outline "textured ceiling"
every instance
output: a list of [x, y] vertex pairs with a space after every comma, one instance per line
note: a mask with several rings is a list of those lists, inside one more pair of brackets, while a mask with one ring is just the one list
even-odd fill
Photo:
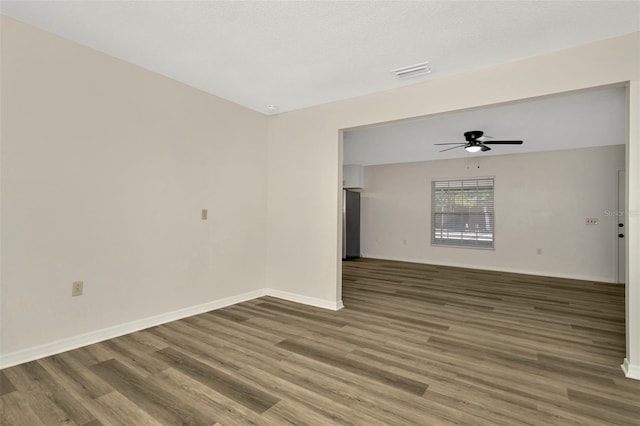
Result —
[[[283, 112], [374, 92], [565, 48], [640, 30], [640, 1], [316, 1], [208, 1], [193, 2], [179, 1], [54, 1], [44, 2], [30, 1], [10, 2], [2, 1], [2, 13], [263, 113]], [[433, 71], [429, 76], [397, 81], [388, 71], [423, 61], [431, 61]], [[274, 112], [265, 108], [270, 104], [278, 106]]]

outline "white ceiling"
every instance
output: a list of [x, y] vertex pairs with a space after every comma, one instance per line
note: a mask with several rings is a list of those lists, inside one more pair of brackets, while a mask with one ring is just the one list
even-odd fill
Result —
[[[283, 112], [374, 92], [565, 48], [640, 30], [640, 1], [559, 1], [203, 1], [197, 2], [175, 1], [1, 1], [2, 13], [263, 113]], [[402, 81], [397, 80], [388, 71], [423, 61], [431, 61], [433, 71], [430, 75]], [[265, 108], [270, 104], [278, 106], [274, 112]]]
[[[435, 115], [422, 118], [372, 126], [345, 131], [343, 136], [344, 142], [343, 164], [369, 165], [458, 158], [481, 158], [488, 155], [511, 154], [621, 144], [625, 144], [626, 96], [624, 87], [596, 89], [456, 112]], [[493, 145], [490, 152], [469, 153], [461, 147], [445, 152], [438, 152], [451, 146], [434, 146], [435, 143], [465, 142], [463, 133], [470, 130], [481, 130], [498, 140], [524, 140], [523, 145]]]

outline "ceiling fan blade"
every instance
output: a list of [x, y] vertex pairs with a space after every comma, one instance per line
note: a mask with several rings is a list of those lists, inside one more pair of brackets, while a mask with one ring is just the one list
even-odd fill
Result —
[[456, 142], [454, 143], [437, 143], [433, 145], [461, 145], [461, 143], [460, 142]]
[[506, 140], [504, 141], [494, 141], [482, 142], [485, 144], [523, 144], [523, 141], [521, 140]]
[[465, 144], [460, 144], [457, 146], [451, 147], [440, 151], [438, 152], [443, 152], [448, 151], [453, 149], [463, 147], [467, 145]]
[[484, 152], [491, 150], [491, 148], [483, 144], [481, 144], [481, 151]]

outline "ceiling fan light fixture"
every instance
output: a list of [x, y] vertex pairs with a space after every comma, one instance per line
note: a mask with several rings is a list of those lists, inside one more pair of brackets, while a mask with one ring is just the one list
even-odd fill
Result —
[[455, 145], [455, 146], [439, 151], [443, 152], [459, 148], [463, 148], [468, 152], [473, 153], [490, 151], [492, 148], [486, 145], [523, 145], [523, 140], [493, 140], [493, 137], [489, 136], [485, 136], [483, 131], [475, 130], [465, 132], [464, 135], [466, 143], [437, 143], [433, 145]]

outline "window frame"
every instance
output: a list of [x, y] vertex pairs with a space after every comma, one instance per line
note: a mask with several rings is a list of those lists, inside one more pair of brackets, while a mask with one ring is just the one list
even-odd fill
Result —
[[[488, 250], [495, 250], [496, 244], [496, 229], [495, 225], [496, 213], [495, 189], [496, 185], [495, 180], [495, 176], [485, 176], [481, 177], [445, 178], [435, 178], [431, 180], [430, 208], [431, 212], [430, 223], [430, 236], [431, 246], [441, 247]], [[447, 187], [453, 183], [459, 182], [459, 192], [465, 191], [464, 186], [464, 182], [471, 182], [476, 181], [476, 186], [468, 186], [469, 190], [476, 189], [491, 189], [491, 194], [492, 198], [491, 203], [486, 205], [492, 207], [490, 218], [491, 222], [491, 231], [490, 242], [485, 244], [479, 244], [478, 231], [473, 232], [476, 236], [473, 238], [465, 237], [465, 232], [461, 230], [454, 231], [461, 234], [459, 239], [454, 238], [448, 239], [448, 242], [441, 242], [443, 238], [436, 238], [436, 208], [437, 206], [435, 202], [436, 196], [436, 183], [446, 183]], [[491, 181], [491, 185], [481, 185], [481, 181]], [[467, 241], [469, 242], [456, 244], [456, 241]], [[469, 214], [468, 212], [461, 212], [460, 215]], [[474, 240], [475, 243], [468, 243]], [[440, 235], [442, 236], [442, 230]]]

